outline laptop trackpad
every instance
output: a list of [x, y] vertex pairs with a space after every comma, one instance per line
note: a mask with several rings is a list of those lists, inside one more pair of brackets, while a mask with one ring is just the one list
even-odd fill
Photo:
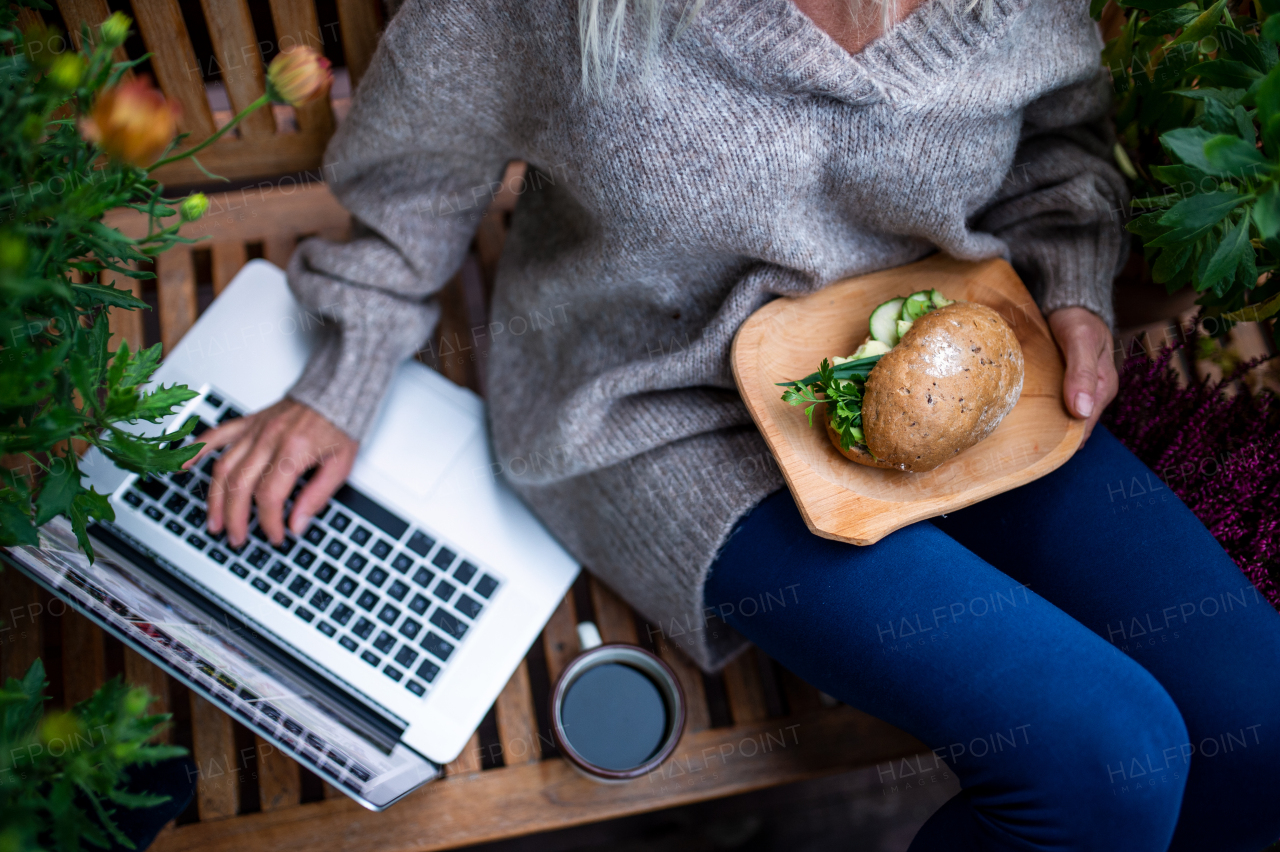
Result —
[[381, 411], [360, 452], [359, 463], [370, 465], [384, 475], [419, 497], [426, 497], [459, 452], [483, 425], [483, 407], [477, 404], [470, 412], [432, 385], [431, 378], [420, 375], [427, 368], [407, 369], [402, 367], [396, 374]]

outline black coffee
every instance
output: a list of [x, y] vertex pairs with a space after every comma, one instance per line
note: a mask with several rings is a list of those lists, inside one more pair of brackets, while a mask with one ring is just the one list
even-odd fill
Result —
[[666, 704], [657, 686], [645, 675], [636, 669], [620, 663], [607, 663], [589, 669], [572, 683], [563, 700], [561, 718], [566, 738], [575, 751], [588, 762], [604, 769], [619, 771], [638, 767], [655, 754], [664, 741], [668, 726]]

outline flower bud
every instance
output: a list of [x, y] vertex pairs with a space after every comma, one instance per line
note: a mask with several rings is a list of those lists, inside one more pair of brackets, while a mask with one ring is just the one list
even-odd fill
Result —
[[111, 48], [119, 47], [127, 38], [133, 21], [126, 15], [117, 11], [108, 17], [102, 24], [100, 29], [102, 43]]
[[197, 192], [190, 195], [182, 201], [179, 207], [180, 216], [184, 222], [192, 222], [202, 217], [209, 207], [209, 200], [204, 193]]
[[78, 717], [71, 713], [63, 712], [48, 713], [41, 722], [40, 731], [40, 739], [46, 744], [56, 741], [61, 741], [65, 746], [74, 740], [75, 735], [81, 732], [81, 727]]
[[269, 65], [267, 73], [267, 91], [274, 102], [298, 107], [326, 94], [333, 80], [329, 61], [312, 48], [303, 46], [294, 46], [277, 55]]
[[67, 92], [74, 91], [83, 77], [85, 66], [82, 56], [77, 53], [62, 53], [54, 60], [47, 73], [47, 79], [60, 90]]
[[142, 168], [155, 161], [172, 140], [176, 132], [176, 110], [143, 75], [133, 78], [101, 93], [89, 116], [81, 120], [81, 133], [88, 140], [96, 144], [110, 157]]
[[124, 701], [124, 712], [131, 717], [137, 717], [143, 715], [146, 711], [152, 699], [146, 689], [138, 687], [130, 690], [127, 694]]

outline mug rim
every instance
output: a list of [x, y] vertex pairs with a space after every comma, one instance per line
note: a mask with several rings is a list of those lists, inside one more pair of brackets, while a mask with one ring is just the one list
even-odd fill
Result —
[[[602, 644], [581, 653], [568, 664], [557, 679], [550, 697], [550, 712], [552, 733], [560, 752], [574, 767], [597, 781], [627, 781], [644, 776], [662, 764], [675, 750], [684, 732], [686, 718], [685, 695], [681, 684], [673, 669], [659, 657], [646, 649], [629, 643], [613, 642]], [[666, 679], [676, 706], [667, 708], [672, 720], [662, 744], [652, 756], [643, 763], [626, 770], [613, 770], [595, 765], [580, 755], [567, 740], [557, 708], [561, 706], [568, 687], [590, 668], [610, 662], [629, 664], [626, 660], [607, 660], [592, 664], [594, 659], [611, 651], [621, 650], [637, 656], [653, 667]], [[654, 674], [632, 665], [642, 673], [652, 678]], [[655, 684], [662, 693], [662, 684]]]

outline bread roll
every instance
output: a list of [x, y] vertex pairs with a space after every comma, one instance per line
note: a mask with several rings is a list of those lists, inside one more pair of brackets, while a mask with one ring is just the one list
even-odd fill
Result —
[[[841, 454], [858, 463], [910, 472], [929, 471], [987, 437], [1017, 403], [1023, 385], [1024, 363], [1022, 350], [1012, 329], [996, 311], [977, 303], [957, 302], [917, 318], [903, 337], [871, 370], [865, 386], [862, 408], [862, 427], [868, 447], [857, 446]], [[828, 434], [839, 449], [839, 437], [827, 422]]]

